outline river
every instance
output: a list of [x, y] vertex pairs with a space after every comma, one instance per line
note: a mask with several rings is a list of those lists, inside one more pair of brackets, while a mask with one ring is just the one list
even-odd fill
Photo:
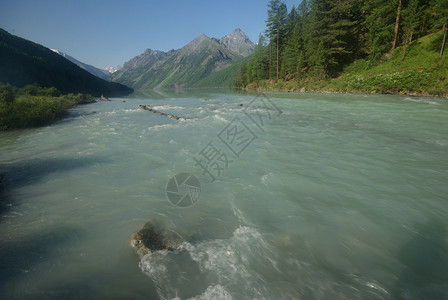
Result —
[[[448, 298], [448, 103], [445, 99], [384, 95], [366, 95], [270, 93], [263, 94], [225, 93], [214, 91], [163, 97], [117, 98], [72, 109], [68, 116], [50, 126], [0, 133], [1, 210], [0, 215], [0, 299], [43, 299], [54, 298], [103, 299], [438, 299]], [[176, 251], [163, 251], [140, 258], [129, 244], [131, 234], [149, 220], [155, 220], [182, 238]], [[179, 195], [190, 195], [189, 202], [173, 200], [172, 180], [183, 173], [198, 181], [185, 189], [179, 182]], [[142, 109], [138, 105], [146, 105], [157, 111], [181, 117], [177, 120]]]

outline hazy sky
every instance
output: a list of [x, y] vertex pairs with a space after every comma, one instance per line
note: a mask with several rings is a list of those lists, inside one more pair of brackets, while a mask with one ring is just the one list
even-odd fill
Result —
[[[0, 0], [0, 27], [11, 33], [51, 48], [65, 52], [81, 61], [101, 68], [121, 64], [148, 48], [165, 51], [180, 48], [197, 36], [203, 33], [211, 37], [219, 38], [229, 33], [239, 26], [251, 39], [255, 43], [260, 33], [264, 32], [268, 0], [133, 0]], [[301, 0], [285, 0], [288, 8], [298, 4]]]

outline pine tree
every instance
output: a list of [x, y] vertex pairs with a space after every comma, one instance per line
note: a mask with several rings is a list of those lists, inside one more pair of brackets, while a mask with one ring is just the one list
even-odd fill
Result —
[[286, 26], [284, 41], [282, 48], [281, 65], [281, 72], [280, 72], [285, 79], [288, 80], [293, 78], [297, 69], [298, 55], [300, 51], [300, 22], [299, 22], [296, 8], [293, 6], [288, 16]]
[[379, 58], [389, 50], [394, 36], [394, 29], [396, 22], [396, 11], [397, 7], [394, 1], [386, 0], [370, 0], [365, 2], [363, 9], [364, 11], [368, 12], [364, 25], [368, 30], [368, 44], [369, 52], [372, 58]]
[[403, 21], [402, 20], [404, 31], [403, 36], [404, 44], [402, 58], [404, 61], [406, 51], [409, 44], [412, 42], [414, 34], [418, 28], [420, 23], [421, 17], [421, 13], [419, 5], [419, 0], [409, 0], [408, 4], [404, 9], [402, 13]]
[[287, 9], [285, 4], [279, 0], [271, 0], [268, 5], [269, 8], [268, 12], [267, 27], [266, 31], [269, 37], [271, 42], [274, 41], [276, 45], [276, 79], [279, 80], [279, 67], [280, 61], [279, 63], [280, 51], [280, 41], [283, 36], [286, 27]]
[[394, 30], [394, 37], [392, 42], [392, 46], [390, 52], [392, 52], [395, 48], [397, 44], [398, 38], [398, 34], [400, 23], [401, 12], [402, 4], [402, 0], [398, 0], [398, 5], [396, 18]]
[[269, 77], [268, 73], [269, 63], [268, 58], [269, 60], [266, 44], [265, 37], [260, 34], [258, 42], [255, 47], [254, 52], [251, 59], [247, 65], [248, 73], [248, 82], [252, 82], [256, 81], [257, 83], [261, 80], [268, 79]]
[[351, 54], [352, 52], [351, 58], [353, 61], [357, 59], [363, 58], [367, 55], [368, 51], [367, 45], [368, 37], [368, 29], [364, 26], [366, 18], [367, 12], [363, 9], [366, 1], [370, 0], [352, 0], [348, 15], [349, 18], [352, 23], [350, 30], [350, 40], [348, 44]]
[[245, 61], [243, 61], [240, 66], [238, 77], [236, 80], [236, 86], [239, 87], [243, 87], [243, 88], [247, 86], [249, 82], [247, 77], [248, 75], [247, 62]]
[[323, 70], [327, 75], [334, 76], [341, 70], [341, 67], [352, 59], [351, 43], [354, 37], [352, 28], [355, 23], [350, 17], [351, 6], [350, 1], [342, 0], [337, 1], [331, 0], [314, 0], [311, 12], [311, 18], [310, 22], [311, 29], [308, 33], [307, 53], [316, 69]]
[[310, 23], [311, 18], [310, 14], [312, 5], [310, 1], [306, 0], [302, 0], [302, 2], [297, 6], [298, 26], [299, 31], [298, 34], [299, 49], [297, 65], [297, 74], [301, 77], [304, 73], [311, 65], [310, 58], [306, 51], [310, 36], [311, 36], [310, 32], [312, 32], [312, 27]]
[[294, 78], [296, 72], [298, 68], [299, 60], [300, 53], [303, 52], [303, 48], [300, 35], [300, 24], [296, 23], [291, 33], [287, 37], [286, 41], [283, 47], [282, 56], [281, 63], [282, 61], [281, 72], [285, 77], [286, 80]]
[[442, 44], [440, 50], [440, 55], [439, 53], [440, 59], [443, 55], [446, 43], [448, 26], [448, 0], [434, 0], [435, 15], [434, 28], [438, 28], [442, 27], [442, 33], [443, 31], [442, 40]]

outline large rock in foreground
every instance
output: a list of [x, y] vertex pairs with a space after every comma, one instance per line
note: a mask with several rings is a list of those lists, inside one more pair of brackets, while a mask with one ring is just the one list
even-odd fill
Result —
[[142, 257], [143, 256], [152, 253], [156, 251], [164, 250], [173, 251], [176, 247], [180, 245], [182, 241], [181, 237], [172, 231], [164, 230], [159, 225], [155, 223], [150, 221], [145, 224], [137, 233], [132, 234], [130, 243], [133, 248], [136, 249], [138, 255]]

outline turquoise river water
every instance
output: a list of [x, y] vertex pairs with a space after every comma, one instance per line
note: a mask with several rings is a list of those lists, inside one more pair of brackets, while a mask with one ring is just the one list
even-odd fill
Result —
[[[264, 95], [205, 92], [200, 94], [120, 99], [76, 107], [62, 120], [46, 127], [0, 133], [0, 299], [352, 299], [448, 299], [448, 103], [445, 99], [398, 96], [270, 93]], [[149, 220], [155, 220], [180, 237], [179, 246], [173, 251], [162, 251], [140, 258], [129, 244], [131, 235]], [[166, 192], [170, 179], [178, 173], [188, 173], [197, 178], [201, 186], [179, 186], [179, 195], [191, 195], [191, 203], [172, 204]], [[176, 120], [138, 108], [142, 104], [162, 112], [183, 117]]]

